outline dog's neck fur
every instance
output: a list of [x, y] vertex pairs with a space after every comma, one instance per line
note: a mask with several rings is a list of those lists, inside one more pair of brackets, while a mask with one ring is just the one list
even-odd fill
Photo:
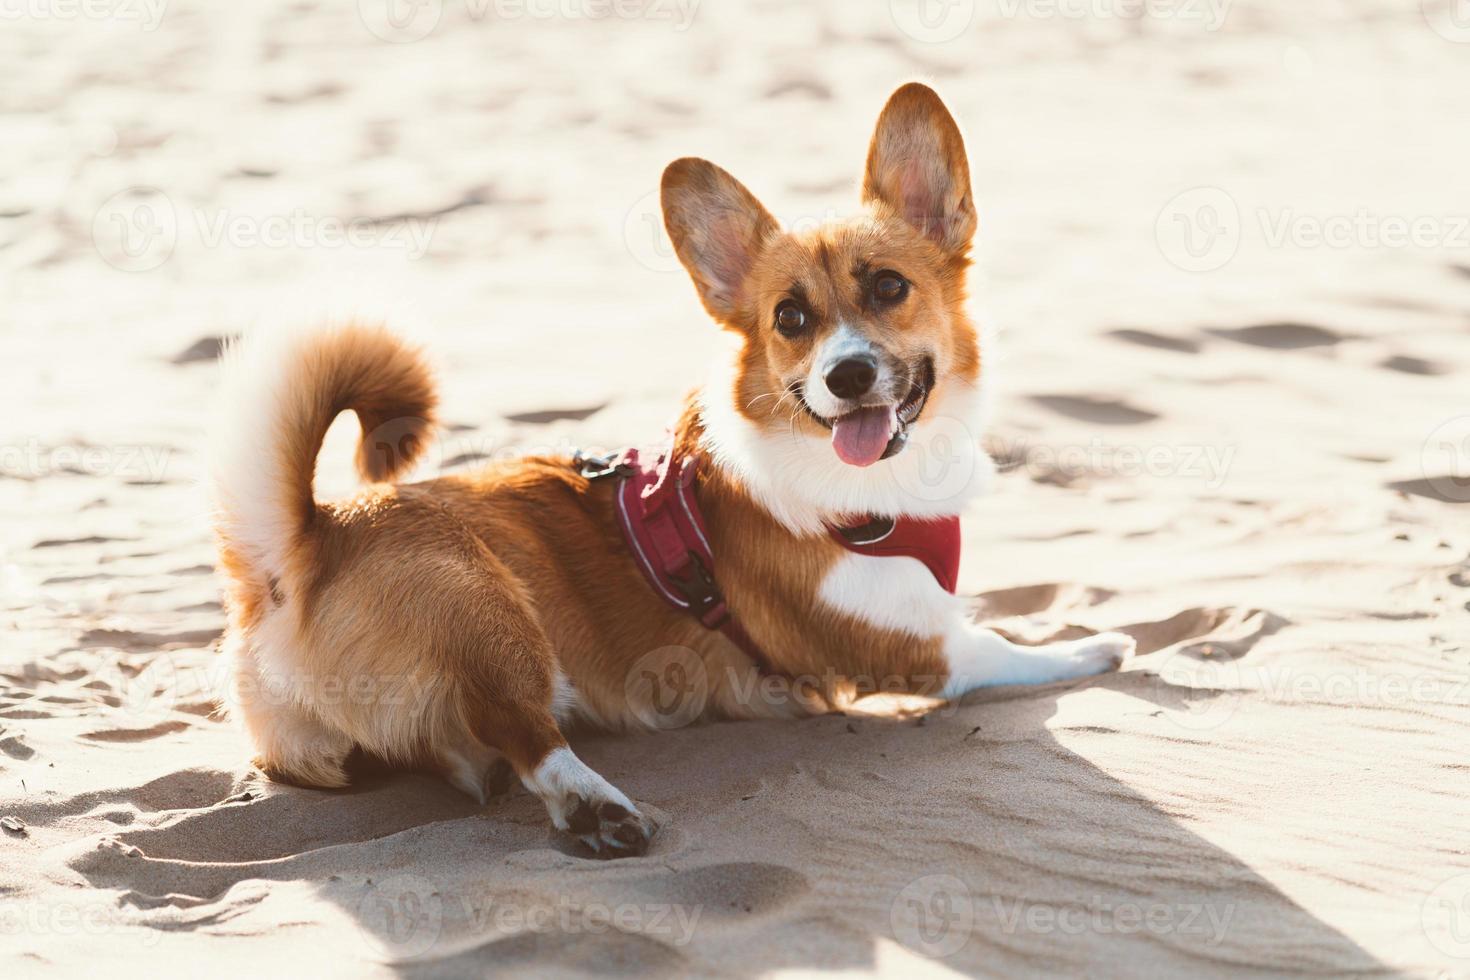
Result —
[[978, 442], [987, 409], [985, 396], [976, 388], [958, 388], [953, 380], [936, 392], [910, 433], [908, 444], [899, 455], [865, 468], [850, 466], [839, 459], [825, 438], [790, 427], [765, 428], [743, 415], [733, 403], [734, 379], [727, 373], [692, 395], [690, 405], [679, 425], [678, 442], [687, 451], [697, 451], [776, 522], [798, 537], [823, 534], [826, 524], [867, 515], [898, 517], [941, 517], [959, 515], [969, 500], [987, 487], [995, 467]]

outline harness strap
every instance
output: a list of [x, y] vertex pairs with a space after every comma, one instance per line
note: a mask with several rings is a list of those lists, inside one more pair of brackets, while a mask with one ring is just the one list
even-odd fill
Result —
[[878, 557], [910, 557], [922, 562], [940, 585], [953, 595], [957, 587], [961, 547], [960, 521], [957, 515], [925, 519], [874, 516], [861, 523], [848, 526], [828, 526], [829, 536], [850, 552]]
[[674, 462], [671, 449], [665, 449], [650, 467], [637, 448], [627, 449], [612, 460], [591, 461], [604, 467], [591, 473], [584, 463], [582, 471], [591, 478], [614, 475], [620, 480], [613, 493], [619, 522], [636, 563], [653, 589], [667, 602], [690, 613], [709, 629], [719, 631], [754, 662], [762, 674], [777, 674], [766, 655], [731, 614], [714, 576], [714, 560], [693, 488], [699, 460], [693, 456]]
[[[640, 571], [656, 593], [668, 603], [690, 613], [707, 628], [721, 632], [766, 675], [779, 674], [766, 655], [732, 615], [715, 577], [716, 567], [694, 488], [700, 458], [694, 456], [674, 458], [672, 446], [666, 446], [651, 460], [634, 447], [608, 457], [587, 457], [578, 452], [572, 462], [587, 479], [617, 478], [614, 500], [619, 526]], [[879, 557], [908, 557], [920, 560], [948, 593], [956, 590], [960, 552], [960, 523], [956, 516], [922, 520], [873, 516], [851, 525], [828, 527], [831, 538], [850, 552]]]

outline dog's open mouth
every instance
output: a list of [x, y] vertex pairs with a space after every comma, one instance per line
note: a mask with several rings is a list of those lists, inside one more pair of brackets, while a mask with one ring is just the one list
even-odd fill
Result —
[[830, 419], [817, 414], [802, 396], [801, 401], [809, 414], [832, 431], [832, 445], [840, 459], [851, 465], [864, 467], [896, 455], [905, 447], [910, 429], [923, 412], [935, 381], [933, 362], [926, 359], [917, 372], [907, 394], [900, 402], [861, 407], [849, 413]]

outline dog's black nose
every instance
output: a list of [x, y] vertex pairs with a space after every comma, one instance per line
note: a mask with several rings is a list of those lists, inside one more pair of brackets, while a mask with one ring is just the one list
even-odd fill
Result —
[[844, 358], [829, 370], [825, 376], [825, 382], [830, 391], [837, 397], [847, 399], [860, 397], [868, 392], [872, 387], [877, 375], [877, 360], [869, 355], [858, 355]]

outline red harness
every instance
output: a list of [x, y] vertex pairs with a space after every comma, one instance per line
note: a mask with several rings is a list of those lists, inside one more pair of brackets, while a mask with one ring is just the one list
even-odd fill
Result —
[[[693, 490], [699, 460], [697, 456], [675, 457], [670, 447], [650, 455], [631, 448], [608, 458], [575, 457], [581, 473], [591, 479], [618, 478], [613, 498], [618, 522], [629, 548], [648, 583], [665, 602], [695, 617], [708, 629], [720, 631], [753, 660], [763, 673], [776, 673], [769, 660], [733, 616], [715, 579], [716, 568], [702, 514]], [[908, 557], [920, 560], [948, 593], [956, 590], [961, 541], [959, 518], [951, 516], [929, 520], [877, 517], [852, 525], [827, 526], [832, 539], [853, 553], [882, 557]]]

